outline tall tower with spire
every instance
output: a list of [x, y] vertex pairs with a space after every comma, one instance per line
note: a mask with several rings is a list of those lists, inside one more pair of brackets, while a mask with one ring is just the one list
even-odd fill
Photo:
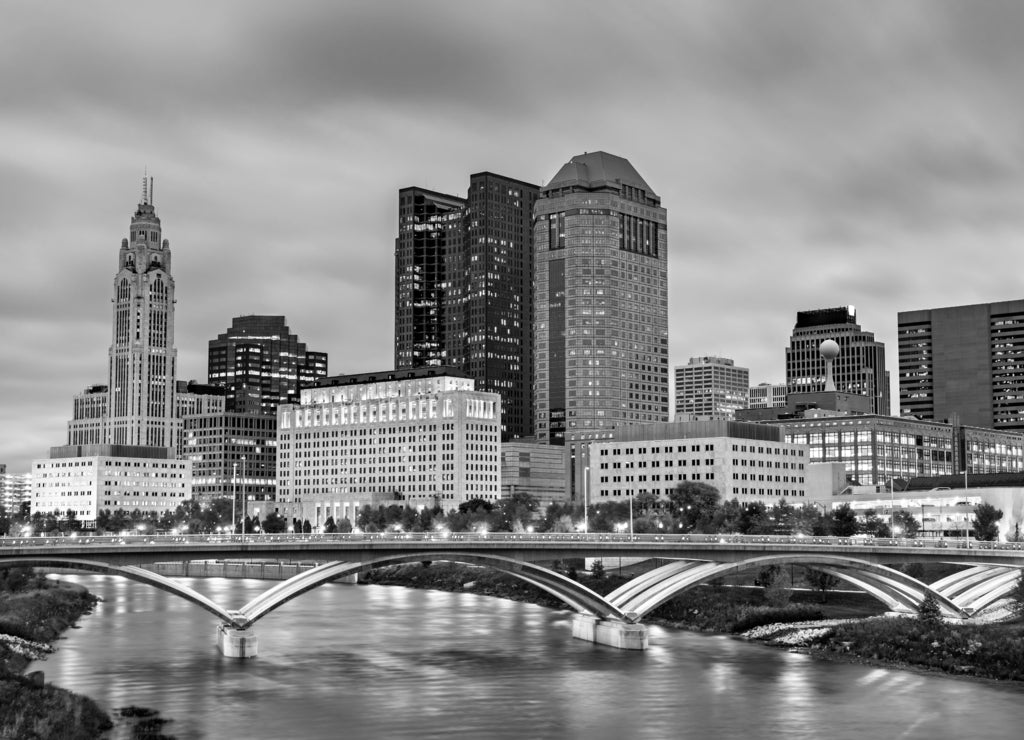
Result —
[[107, 385], [92, 387], [75, 399], [75, 417], [69, 424], [69, 445], [93, 444], [165, 448], [173, 458], [182, 423], [176, 416], [175, 399], [176, 351], [174, 347], [174, 280], [171, 274], [171, 254], [169, 242], [162, 237], [161, 222], [152, 203], [153, 179], [143, 177], [142, 197], [132, 218], [128, 238], [122, 239], [114, 283], [112, 338], [109, 352]]

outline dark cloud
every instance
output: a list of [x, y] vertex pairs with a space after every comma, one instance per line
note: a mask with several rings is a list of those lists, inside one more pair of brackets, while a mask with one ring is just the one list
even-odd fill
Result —
[[628, 157], [661, 196], [670, 216], [671, 363], [706, 354], [730, 355], [758, 381], [782, 381], [783, 353], [797, 310], [854, 303], [865, 327], [887, 342], [894, 371], [896, 311], [1021, 297], [1015, 259], [1021, 234], [1023, 108], [1017, 77], [1024, 63], [1024, 8], [1015, 3], [755, 1], [642, 2], [304, 2], [234, 2], [5, 4], [0, 35], [0, 239], [6, 266], [0, 273], [0, 327], [8, 349], [0, 361], [0, 458], [16, 470], [63, 439], [73, 393], [103, 378], [110, 337], [110, 291], [117, 249], [128, 228], [144, 166], [156, 177], [156, 203], [173, 250], [178, 302], [176, 326], [181, 377], [205, 379], [207, 342], [245, 312], [282, 314], [311, 348], [330, 352], [332, 372], [382, 369], [392, 363], [393, 255], [398, 188], [414, 184], [460, 195], [473, 172], [491, 170], [540, 184], [576, 153], [602, 149]]

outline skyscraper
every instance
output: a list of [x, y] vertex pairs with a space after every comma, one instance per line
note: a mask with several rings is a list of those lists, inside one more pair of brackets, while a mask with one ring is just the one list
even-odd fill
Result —
[[532, 435], [532, 358], [533, 252], [532, 209], [538, 195], [538, 186], [488, 172], [472, 174], [466, 199], [417, 188], [404, 188], [399, 193], [399, 234], [396, 240], [395, 368], [399, 369], [448, 364], [473, 377], [477, 390], [498, 393], [502, 396], [502, 436], [504, 440]]
[[737, 410], [746, 408], [749, 389], [749, 369], [735, 366], [733, 359], [709, 356], [690, 358], [688, 364], [675, 367], [675, 421], [733, 420]]
[[229, 329], [208, 343], [208, 382], [226, 388], [226, 411], [276, 417], [277, 404], [297, 402], [299, 388], [313, 386], [317, 380], [327, 377], [328, 363], [327, 353], [310, 351], [287, 326], [284, 316], [247, 315], [234, 318]]
[[825, 362], [819, 352], [821, 342], [828, 339], [834, 340], [839, 346], [839, 354], [834, 364], [833, 374], [836, 392], [863, 395], [870, 398], [870, 413], [888, 415], [890, 410], [889, 375], [885, 368], [885, 348], [883, 343], [876, 341], [872, 332], [864, 331], [857, 322], [855, 307], [849, 306], [797, 312], [797, 320], [786, 353], [786, 382], [790, 393], [810, 393], [824, 390], [825, 378]]
[[900, 413], [940, 421], [957, 421], [964, 425], [1000, 429], [1024, 429], [1024, 299], [1002, 302], [900, 312], [898, 318]]
[[627, 160], [601, 151], [572, 157], [542, 190], [535, 209], [535, 381], [536, 435], [542, 441], [555, 445], [608, 437], [613, 427], [669, 421], [667, 274], [667, 214], [659, 198]]
[[107, 386], [94, 386], [76, 398], [74, 419], [69, 423], [68, 444], [98, 444], [164, 448], [173, 458], [181, 427], [175, 408], [176, 351], [174, 345], [175, 284], [171, 272], [171, 253], [168, 240], [162, 238], [161, 223], [152, 202], [152, 178], [143, 180], [142, 198], [131, 220], [128, 238], [122, 240], [114, 283], [112, 338], [109, 354]]

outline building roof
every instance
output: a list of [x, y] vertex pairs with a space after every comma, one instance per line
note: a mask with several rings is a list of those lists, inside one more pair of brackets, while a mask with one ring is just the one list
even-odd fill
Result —
[[[1024, 487], [1024, 472], [1006, 472], [1004, 473], [970, 474], [966, 476], [966, 488], [1017, 487]], [[954, 489], [963, 490], [965, 486], [965, 477], [963, 473], [948, 475], [920, 477], [911, 478], [905, 490], [912, 491], [920, 491], [938, 489]]]
[[561, 168], [544, 188], [544, 190], [575, 185], [581, 185], [590, 189], [596, 189], [609, 185], [624, 184], [641, 189], [654, 196], [654, 191], [639, 174], [628, 160], [602, 151], [598, 151], [575, 156]]

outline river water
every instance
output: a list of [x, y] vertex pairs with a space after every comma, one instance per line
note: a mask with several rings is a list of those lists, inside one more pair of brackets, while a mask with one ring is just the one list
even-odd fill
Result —
[[[651, 628], [649, 652], [621, 651], [571, 639], [571, 613], [489, 597], [380, 586], [326, 585], [302, 595], [256, 623], [260, 657], [246, 661], [221, 657], [215, 646], [216, 618], [196, 606], [164, 592], [113, 576], [65, 576], [105, 599], [57, 644], [58, 651], [31, 669], [44, 669], [47, 681], [92, 697], [109, 709], [133, 704], [158, 709], [169, 722], [164, 732], [177, 738], [231, 739], [410, 738], [629, 738], [638, 740], [670, 738], [923, 738], [1019, 738], [1024, 717], [1024, 690], [1020, 687], [830, 662], [730, 638]], [[190, 585], [230, 608], [240, 606], [274, 583], [255, 580], [185, 579]]]

